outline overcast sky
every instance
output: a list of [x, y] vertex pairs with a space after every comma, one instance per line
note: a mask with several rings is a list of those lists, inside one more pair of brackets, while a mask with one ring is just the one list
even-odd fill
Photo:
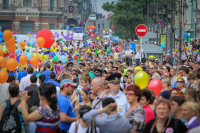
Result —
[[[116, 1], [118, 0], [96, 0], [98, 2], [97, 3], [97, 12], [100, 13], [104, 13], [106, 15], [110, 14], [109, 13], [103, 10], [102, 7], [103, 3], [109, 2], [110, 4], [112, 1]], [[91, 0], [92, 4], [93, 7], [93, 3], [95, 0], [94, 0]]]

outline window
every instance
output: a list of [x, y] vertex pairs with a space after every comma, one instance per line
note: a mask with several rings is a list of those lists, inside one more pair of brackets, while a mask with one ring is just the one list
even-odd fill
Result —
[[50, 0], [50, 11], [54, 11], [54, 0]]
[[55, 24], [49, 24], [49, 29], [55, 29]]
[[30, 32], [32, 33], [33, 31], [33, 22], [21, 22], [21, 34], [26, 35]]
[[3, 0], [3, 9], [9, 9], [9, 0]]
[[32, 0], [23, 0], [23, 6], [32, 6]]

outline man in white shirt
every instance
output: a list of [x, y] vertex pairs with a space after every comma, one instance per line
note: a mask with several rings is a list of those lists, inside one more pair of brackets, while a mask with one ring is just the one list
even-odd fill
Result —
[[[31, 77], [33, 72], [34, 72], [33, 68], [30, 66], [28, 66], [27, 71], [27, 76], [22, 78], [20, 83], [19, 86], [21, 92], [23, 92], [26, 87], [31, 85], [30, 77]], [[36, 85], [39, 86], [40, 84], [39, 85], [39, 81], [38, 79]]]
[[142, 59], [143, 57], [143, 48], [142, 50], [140, 45], [138, 45], [138, 47], [136, 51], [135, 58], [135, 62], [138, 66], [140, 62], [140, 55]]
[[10, 99], [9, 91], [8, 93], [8, 88], [10, 84], [6, 82], [2, 84], [0, 84], [0, 105], [3, 101], [8, 100]]
[[126, 45], [127, 49], [125, 52], [126, 62], [126, 63], [128, 66], [132, 66], [132, 62], [133, 52], [134, 51], [130, 50], [130, 45]]

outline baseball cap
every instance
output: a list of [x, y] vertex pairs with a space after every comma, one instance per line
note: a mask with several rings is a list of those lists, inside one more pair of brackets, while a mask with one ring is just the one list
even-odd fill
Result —
[[67, 86], [76, 87], [77, 85], [78, 84], [73, 82], [69, 79], [63, 79], [60, 84], [60, 86], [61, 88], [65, 86], [63, 85]]
[[51, 65], [50, 64], [46, 64], [47, 69], [48, 68], [51, 68]]

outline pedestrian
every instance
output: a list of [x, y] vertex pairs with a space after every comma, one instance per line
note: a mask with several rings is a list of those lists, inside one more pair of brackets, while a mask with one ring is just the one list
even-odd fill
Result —
[[121, 76], [123, 76], [119, 73], [114, 73], [110, 75], [105, 79], [108, 81], [108, 85], [111, 91], [111, 92], [107, 97], [113, 98], [117, 104], [117, 111], [121, 116], [126, 117], [126, 114], [129, 108], [130, 108], [130, 104], [127, 101], [126, 96], [120, 89], [120, 84]]
[[50, 73], [53, 71], [50, 70], [51, 66], [50, 64], [46, 64], [46, 66], [45, 64], [46, 70], [42, 72], [42, 75], [46, 76], [45, 77], [45, 82], [48, 82], [50, 79]]
[[[130, 125], [128, 120], [117, 113], [117, 104], [113, 98], [105, 98], [102, 102], [102, 104], [103, 108], [98, 110], [93, 109], [83, 115], [83, 119], [88, 122], [92, 119], [93, 116], [96, 116], [95, 121], [95, 123], [96, 127], [100, 128], [100, 132], [109, 133], [131, 133], [131, 125]], [[106, 113], [107, 115], [107, 117], [102, 117], [98, 115], [103, 113]]]
[[164, 99], [159, 99], [161, 100], [158, 100], [155, 106], [156, 118], [149, 121], [142, 132], [143, 133], [158, 133], [162, 132], [164, 133], [168, 133], [173, 131], [175, 133], [179, 133], [177, 132], [183, 133], [187, 133], [188, 131], [187, 127], [182, 122], [181, 120], [177, 120], [173, 118], [169, 117], [170, 111], [170, 103], [169, 101]]
[[128, 66], [132, 66], [132, 60], [133, 54], [134, 54], [132, 50], [130, 50], [130, 45], [126, 45], [127, 49], [125, 52], [126, 62], [126, 63]]
[[104, 29], [104, 20], [102, 23], [102, 29]]
[[142, 59], [144, 55], [143, 56], [144, 52], [143, 54], [143, 48], [142, 50], [140, 44], [138, 44], [136, 51], [135, 58], [135, 62], [138, 66], [140, 62], [140, 57]]
[[39, 88], [39, 97], [41, 101], [42, 105], [43, 106], [38, 107], [35, 111], [30, 114], [28, 112], [28, 107], [26, 103], [28, 99], [28, 91], [24, 91], [21, 96], [22, 104], [22, 112], [23, 118], [25, 122], [35, 122], [36, 126], [35, 133], [45, 132], [46, 133], [56, 133], [57, 127], [59, 123], [60, 117], [60, 108], [57, 104], [56, 92], [56, 88], [54, 84], [50, 83], [42, 83]]
[[60, 113], [60, 121], [61, 119], [60, 126], [60, 132], [62, 133], [66, 133], [68, 132], [72, 122], [79, 120], [78, 119], [76, 116], [76, 114], [72, 105], [68, 97], [68, 96], [72, 95], [73, 92], [77, 84], [72, 82], [71, 80], [67, 79], [63, 79], [60, 84], [61, 91], [60, 93], [57, 97], [58, 101], [58, 105], [59, 105], [61, 110]]
[[132, 126], [132, 131], [136, 132], [141, 133], [144, 127], [145, 123], [146, 116], [145, 113], [144, 108], [139, 103], [140, 99], [142, 95], [142, 92], [139, 87], [135, 84], [130, 84], [128, 85], [127, 85], [125, 89], [125, 93], [127, 100], [130, 105], [130, 107], [127, 112], [126, 115], [127, 118]]

